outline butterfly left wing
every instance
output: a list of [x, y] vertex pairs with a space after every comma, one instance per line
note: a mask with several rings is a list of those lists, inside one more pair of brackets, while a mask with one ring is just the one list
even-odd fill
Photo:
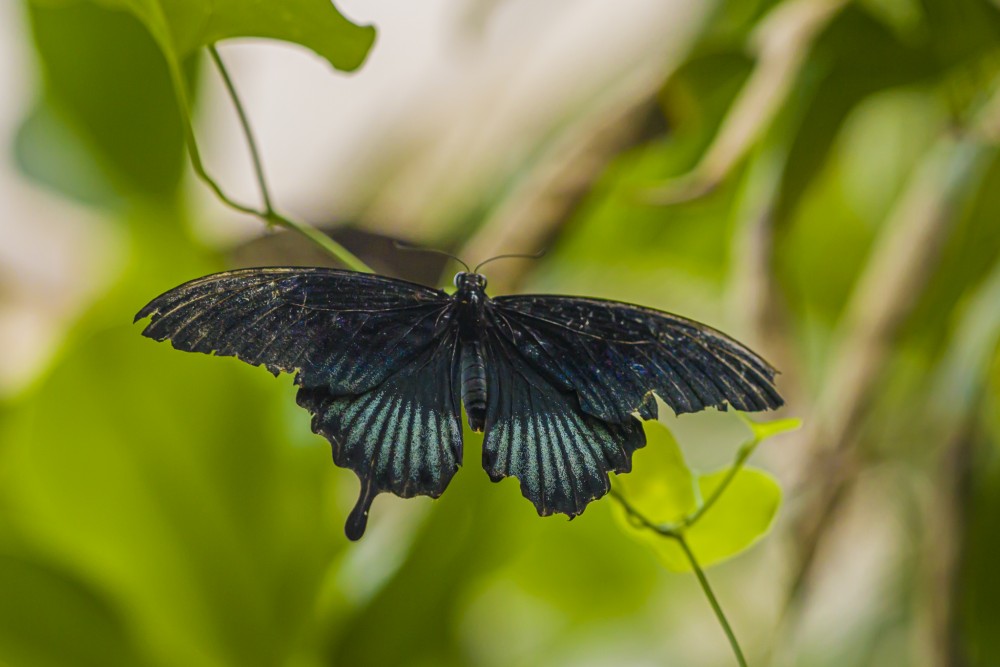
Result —
[[746, 347], [707, 326], [666, 313], [616, 302], [557, 296], [511, 296], [492, 299], [487, 328], [488, 399], [483, 465], [494, 481], [510, 475], [519, 478], [523, 495], [533, 502], [540, 515], [562, 512], [572, 517], [582, 512], [589, 502], [604, 495], [610, 488], [608, 473], [630, 471], [632, 453], [646, 443], [640, 419], [656, 417], [655, 392], [678, 413], [731, 405], [743, 411], [780, 407], [782, 400], [773, 386], [774, 370]]
[[608, 422], [626, 424], [634, 412], [645, 418], [656, 417], [656, 405], [651, 397], [653, 391], [677, 413], [696, 412], [712, 406], [724, 410], [728, 405], [744, 412], [778, 408], [784, 403], [774, 385], [775, 370], [753, 351], [717, 330], [685, 318], [644, 307], [600, 299], [539, 295], [497, 297], [492, 301], [497, 334], [507, 340], [525, 360], [556, 387], [575, 393], [584, 412]]

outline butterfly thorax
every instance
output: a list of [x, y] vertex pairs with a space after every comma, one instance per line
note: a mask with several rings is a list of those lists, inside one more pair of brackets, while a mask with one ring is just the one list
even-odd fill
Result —
[[456, 292], [454, 296], [459, 333], [460, 355], [460, 382], [462, 401], [466, 410], [470, 427], [473, 431], [482, 432], [485, 426], [487, 390], [486, 371], [486, 364], [482, 341], [486, 324], [485, 319], [486, 310], [489, 299], [485, 294], [486, 278], [480, 274], [459, 272], [455, 278]]

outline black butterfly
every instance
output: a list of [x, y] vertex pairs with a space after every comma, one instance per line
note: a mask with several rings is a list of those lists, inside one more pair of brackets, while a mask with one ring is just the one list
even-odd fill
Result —
[[186, 283], [152, 300], [135, 318], [152, 318], [142, 334], [159, 341], [170, 339], [176, 349], [235, 357], [273, 372], [296, 373], [297, 403], [313, 413], [312, 430], [330, 440], [336, 465], [354, 470], [361, 482], [360, 498], [347, 520], [346, 535], [354, 541], [362, 536], [373, 497], [386, 490], [402, 497], [442, 494], [462, 460], [461, 400], [473, 431], [485, 431], [483, 465], [493, 481], [514, 475], [540, 515], [562, 513], [573, 517], [610, 490], [608, 474], [630, 471], [632, 453], [646, 443], [640, 420], [657, 416], [654, 392], [678, 414], [711, 407], [755, 411], [778, 407], [784, 402], [773, 385], [775, 370], [749, 349], [714, 329], [681, 317], [638, 306], [598, 299], [543, 295], [487, 297], [485, 277], [473, 271], [456, 274], [454, 294], [397, 279], [328, 268], [255, 268], [212, 275]]

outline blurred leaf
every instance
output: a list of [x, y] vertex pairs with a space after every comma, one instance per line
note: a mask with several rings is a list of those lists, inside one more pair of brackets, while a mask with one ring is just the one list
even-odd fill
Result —
[[[766, 472], [751, 468], [742, 468], [716, 503], [694, 524], [685, 530], [685, 536], [700, 565], [705, 568], [733, 557], [752, 546], [769, 530], [781, 502], [781, 489], [776, 480]], [[676, 571], [690, 571], [691, 567], [680, 547], [673, 540], [660, 537], [655, 544], [655, 549], [667, 568]], [[729, 468], [698, 477], [698, 487], [702, 498], [708, 497], [724, 479]]]
[[970, 515], [964, 538], [961, 567], [961, 617], [963, 642], [972, 665], [989, 665], [1000, 664], [1000, 635], [995, 631], [1000, 625], [1000, 606], [996, 603], [1000, 592], [1000, 571], [996, 566], [996, 555], [1000, 547], [1000, 533], [997, 529], [1000, 512], [1000, 467], [997, 463], [996, 452], [981, 451], [977, 453], [991, 463], [986, 469], [979, 471], [970, 495]]
[[73, 127], [65, 121], [52, 103], [44, 100], [38, 100], [22, 121], [15, 138], [14, 157], [18, 166], [23, 174], [65, 196], [86, 204], [108, 208], [113, 207], [119, 200], [114, 188], [95, 160], [88, 146]]
[[[857, 105], [875, 93], [919, 81], [926, 76], [933, 63], [925, 50], [901, 42], [891, 30], [856, 5], [848, 4], [835, 18], [814, 44], [796, 92], [777, 119], [767, 140], [787, 146], [788, 152], [780, 195], [776, 205], [775, 217], [779, 227], [788, 226], [800, 203], [822, 169], [828, 168], [830, 152], [843, 124]], [[876, 148], [879, 144], [869, 144], [869, 148]]]
[[963, 207], [955, 222], [953, 232], [944, 243], [940, 263], [908, 322], [904, 333], [908, 339], [917, 342], [932, 356], [944, 349], [952, 322], [951, 318], [940, 316], [950, 311], [977, 286], [982, 284], [1000, 258], [1000, 236], [997, 231], [997, 221], [1000, 217], [1000, 160], [994, 149], [981, 178], [966, 178], [969, 202]]
[[[343, 542], [324, 487], [332, 472], [327, 444], [313, 437], [306, 448], [290, 443], [284, 408], [295, 400], [292, 383], [232, 360], [182, 353], [144, 338], [130, 319], [139, 306], [159, 291], [215, 267], [189, 242], [162, 234], [170, 225], [132, 224], [142, 249], [113, 292], [91, 311], [46, 377], [8, 409], [0, 453], [0, 504], [14, 526], [0, 534], [0, 546], [40, 545], [69, 560], [88, 585], [127, 605], [129, 621], [139, 632], [144, 656], [160, 665], [281, 664], [309, 637], [313, 606], [327, 563]], [[87, 664], [86, 648], [64, 643], [60, 665]], [[296, 426], [307, 431], [308, 415], [299, 410]], [[129, 656], [126, 644], [107, 654]], [[157, 217], [153, 211], [135, 218]]]
[[25, 173], [69, 196], [89, 202], [107, 205], [114, 202], [108, 191], [170, 201], [175, 195], [183, 172], [184, 158], [183, 128], [167, 64], [154, 41], [140, 23], [127, 14], [84, 3], [51, 6], [29, 2], [28, 13], [44, 77], [45, 92], [20, 128], [15, 149], [19, 164]]
[[924, 0], [923, 5], [926, 17], [928, 47], [942, 67], [949, 67], [974, 58], [985, 51], [995, 50], [1000, 39], [1000, 8], [987, 0]]
[[129, 634], [125, 620], [101, 595], [66, 572], [44, 565], [44, 559], [35, 554], [24, 556], [0, 554], [0, 638], [0, 664], [21, 665], [36, 667], [63, 667], [70, 664], [76, 667], [135, 667], [151, 664], [140, 657]]
[[816, 174], [778, 239], [778, 274], [796, 311], [815, 316], [828, 325], [835, 322], [851, 294], [858, 276], [869, 259], [871, 245], [914, 174], [914, 166], [922, 164], [944, 127], [944, 115], [932, 95], [902, 90], [868, 97], [838, 124], [836, 136], [822, 166], [822, 173]]

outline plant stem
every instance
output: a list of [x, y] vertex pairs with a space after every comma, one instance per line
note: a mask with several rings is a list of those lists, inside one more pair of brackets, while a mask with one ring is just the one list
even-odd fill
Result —
[[322, 231], [306, 223], [294, 220], [276, 212], [272, 211], [266, 218], [268, 222], [296, 232], [308, 239], [336, 258], [346, 266], [354, 271], [370, 273], [375, 272], [359, 258]]
[[217, 181], [207, 171], [202, 160], [189, 114], [185, 83], [176, 67], [171, 68], [175, 91], [180, 101], [188, 150], [194, 172], [213, 192], [220, 201], [234, 210], [257, 217], [269, 225], [275, 225], [298, 233], [353, 270], [361, 272], [374, 272], [363, 261], [327, 235], [306, 223], [294, 220], [274, 210], [270, 193], [265, 177], [259, 152], [245, 111], [226, 68], [215, 46], [211, 44], [208, 48], [211, 57], [222, 77], [229, 95], [236, 109], [251, 155], [256, 176], [265, 210], [260, 210], [237, 201], [228, 196]]
[[219, 72], [237, 113], [251, 156], [255, 174], [260, 190], [265, 212], [269, 214], [273, 213], [274, 209], [265, 176], [262, 162], [256, 140], [249, 123], [248, 117], [236, 91], [231, 78], [214, 44], [210, 44], [207, 48], [211, 58]]
[[[641, 513], [617, 490], [611, 489], [610, 494], [623, 508], [629, 516], [643, 527], [653, 531], [664, 537], [675, 540], [684, 552], [731, 646], [740, 667], [747, 667], [747, 663], [733, 631], [710, 585], [693, 552], [690, 548], [684, 536], [684, 530], [686, 523], [676, 526], [655, 523]], [[753, 448], [745, 445], [741, 450], [749, 450], [742, 460], [748, 457]], [[739, 455], [737, 456], [738, 465], [743, 465]], [[696, 521], [698, 517], [694, 517], [691, 521]], [[709, 502], [702, 506], [707, 507]], [[721, 484], [719, 488], [725, 488]]]
[[694, 554], [687, 543], [682, 532], [677, 532], [673, 536], [687, 557], [693, 569], [705, 595], [708, 599], [712, 608], [729, 641], [740, 667], [747, 667], [747, 663], [740, 646], [730, 625], [709, 583]]
[[618, 501], [632, 517], [636, 519], [645, 527], [667, 537], [676, 537], [678, 532], [694, 524], [717, 502], [738, 474], [761, 441], [756, 437], [741, 445], [734, 460], [722, 482], [716, 487], [708, 498], [699, 507], [676, 523], [670, 524], [657, 524], [643, 516], [616, 490], [612, 489], [610, 495]]
[[665, 537], [675, 538], [678, 533], [674, 526], [665, 524], [658, 524], [652, 521], [639, 512], [621, 493], [612, 488], [609, 495], [619, 503], [630, 517], [638, 522], [641, 526], [659, 534]]

